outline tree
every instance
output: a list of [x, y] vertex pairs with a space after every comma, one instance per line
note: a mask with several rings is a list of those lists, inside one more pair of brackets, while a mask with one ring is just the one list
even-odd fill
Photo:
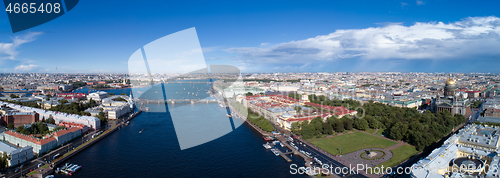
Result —
[[45, 117], [43, 115], [41, 122], [46, 122]]
[[295, 106], [294, 109], [295, 111], [296, 109], [296, 113], [299, 114], [300, 114], [300, 112], [302, 109], [303, 108], [299, 106]]
[[253, 96], [253, 94], [254, 93], [249, 92], [245, 93], [245, 96]]
[[106, 117], [104, 112], [102, 111], [100, 111], [98, 115], [98, 117], [101, 121], [101, 125], [105, 125], [108, 120], [107, 117]]
[[315, 131], [315, 129], [313, 124], [308, 124], [304, 126], [303, 127], [302, 132], [304, 140], [305, 139], [309, 139], [313, 137], [315, 135], [313, 134]]
[[354, 125], [356, 129], [360, 130], [364, 130], [368, 129], [368, 123], [365, 119], [361, 118], [357, 119], [356, 118]]
[[10, 94], [10, 98], [20, 98], [20, 97], [14, 94]]
[[49, 115], [49, 117], [47, 121], [47, 123], [54, 124], [55, 124], [55, 120], [54, 120], [52, 115]]
[[343, 126], [343, 122], [341, 122], [341, 121], [337, 119], [335, 122], [335, 127], [334, 127], [336, 132], [340, 133], [344, 131], [345, 129], [344, 124]]
[[483, 101], [479, 100], [474, 102], [470, 105], [472, 108], [477, 108], [481, 106], [482, 102]]
[[353, 128], [353, 124], [351, 120], [351, 119], [348, 118], [344, 116], [343, 119], [343, 123], [345, 130], [352, 130]]
[[323, 125], [323, 134], [329, 135], [333, 134], [333, 129], [331, 125], [332, 124], [326, 123], [321, 124]]
[[7, 123], [7, 128], [11, 130], [13, 130], [15, 128], [13, 123], [9, 123], [8, 125]]
[[119, 97], [115, 99], [115, 101], [119, 101], [128, 102], [127, 100], [121, 97]]
[[401, 139], [405, 138], [407, 130], [407, 125], [406, 125], [401, 122], [397, 122], [390, 130], [390, 137], [395, 140], [403, 140]]
[[9, 155], [8, 157], [7, 152], [3, 152], [3, 153], [4, 154], [0, 155], [0, 169], [3, 169], [7, 167], [8, 165], [8, 161]]
[[301, 131], [300, 122], [293, 122], [291, 125], [291, 131], [295, 133], [296, 134], [301, 135]]
[[19, 133], [24, 129], [24, 126], [18, 126], [16, 130], [16, 132], [20, 132]]

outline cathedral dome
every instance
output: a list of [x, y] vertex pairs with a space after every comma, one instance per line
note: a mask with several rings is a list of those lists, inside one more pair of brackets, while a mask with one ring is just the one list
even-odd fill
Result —
[[447, 85], [454, 85], [455, 83], [455, 81], [451, 78], [449, 78], [446, 82]]

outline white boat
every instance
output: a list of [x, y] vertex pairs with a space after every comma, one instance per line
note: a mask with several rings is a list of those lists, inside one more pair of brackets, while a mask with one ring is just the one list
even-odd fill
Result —
[[268, 144], [270, 143], [265, 143], [267, 144], [263, 144], [263, 147], [267, 149], [270, 149], [272, 147]]
[[275, 149], [271, 149], [271, 151], [276, 155], [274, 156], [279, 156], [279, 152]]

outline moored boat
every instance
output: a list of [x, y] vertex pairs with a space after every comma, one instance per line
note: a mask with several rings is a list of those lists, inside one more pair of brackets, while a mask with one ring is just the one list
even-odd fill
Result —
[[267, 144], [263, 144], [263, 147], [267, 149], [273, 148], [268, 144], [270, 143], [265, 143]]
[[279, 156], [279, 152], [275, 149], [274, 148], [270, 150], [276, 155], [274, 156]]

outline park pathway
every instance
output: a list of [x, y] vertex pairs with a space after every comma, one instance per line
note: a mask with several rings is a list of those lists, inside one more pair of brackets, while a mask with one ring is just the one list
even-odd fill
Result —
[[405, 143], [401, 141], [398, 141], [397, 144], [391, 146], [386, 148], [386, 150], [392, 150], [403, 145], [405, 145]]

